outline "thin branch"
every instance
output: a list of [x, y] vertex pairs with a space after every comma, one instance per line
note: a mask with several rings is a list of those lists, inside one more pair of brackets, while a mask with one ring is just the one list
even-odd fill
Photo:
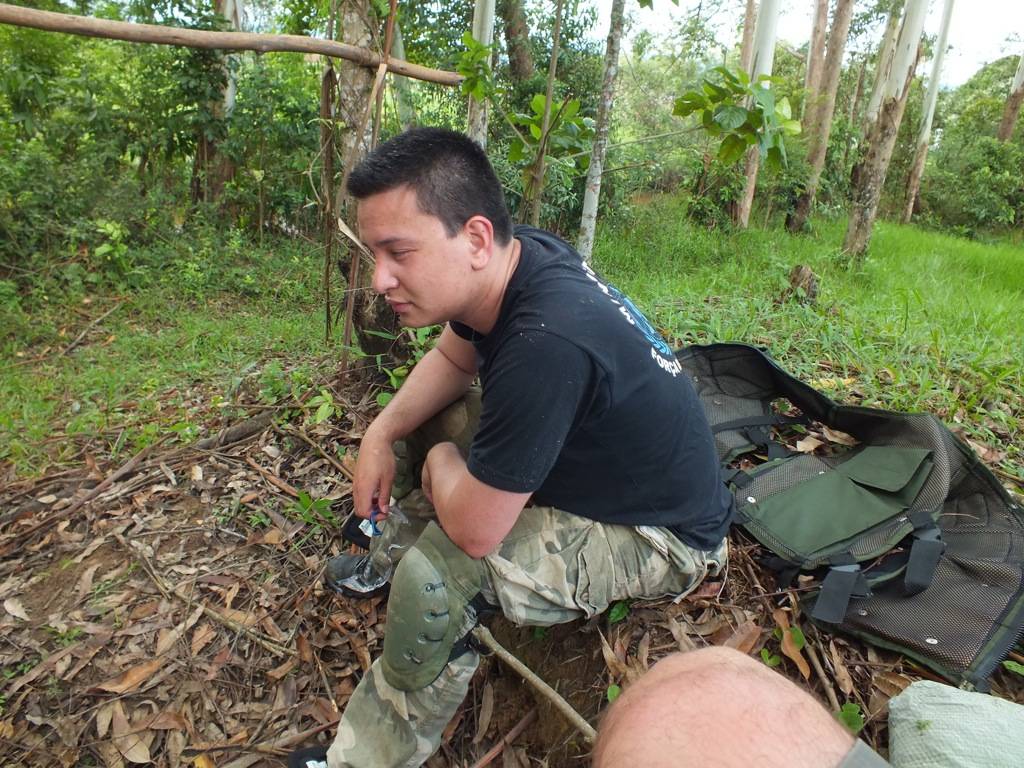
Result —
[[[251, 50], [261, 52], [298, 52], [320, 54], [344, 59], [368, 68], [376, 68], [384, 61], [380, 55], [370, 50], [348, 44], [296, 35], [276, 35], [184, 29], [174, 27], [106, 20], [69, 14], [48, 12], [0, 3], [0, 23], [91, 37], [196, 48], [227, 50]], [[457, 73], [434, 69], [387, 57], [386, 69], [408, 77], [449, 86], [458, 85], [464, 79]]]
[[582, 735], [587, 743], [594, 743], [596, 736], [596, 731], [566, 700], [532, 671], [508, 650], [501, 646], [486, 627], [479, 625], [472, 632], [473, 637], [493, 652], [503, 662], [510, 667], [527, 682], [550, 701], [553, 705]]

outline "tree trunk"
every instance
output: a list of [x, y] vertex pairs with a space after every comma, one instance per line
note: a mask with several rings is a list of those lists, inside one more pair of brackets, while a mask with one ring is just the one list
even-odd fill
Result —
[[814, 132], [810, 134], [807, 160], [810, 170], [805, 189], [798, 199], [796, 207], [786, 224], [790, 232], [801, 232], [805, 227], [811, 211], [819, 182], [825, 165], [844, 53], [853, 11], [853, 0], [837, 0], [828, 40], [828, 48], [823, 75], [823, 90], [819, 98], [812, 103], [809, 122]]
[[[348, 128], [341, 133], [340, 140], [344, 168], [333, 201], [335, 214], [351, 219], [352, 205], [345, 185], [348, 173], [370, 150], [372, 139], [372, 126], [366, 117], [372, 114], [370, 102], [375, 74], [372, 70], [342, 60], [338, 69], [338, 97], [336, 109], [337, 120]], [[349, 277], [347, 288], [353, 300], [353, 324], [361, 351], [369, 355], [391, 353], [392, 340], [365, 332], [369, 330], [397, 335], [400, 329], [396, 317], [383, 300], [370, 289], [372, 270], [361, 268], [359, 251], [348, 245]], [[348, 45], [370, 48], [377, 24], [371, 0], [342, 0], [339, 10], [339, 19], [342, 41]], [[346, 345], [352, 340], [344, 338]]]
[[878, 110], [880, 106], [883, 86], [891, 70], [896, 41], [903, 9], [902, 1], [895, 4], [889, 14], [884, 34], [879, 49], [873, 80], [872, 88], [864, 118], [863, 129], [865, 134], [878, 115]]
[[524, 10], [523, 0], [499, 0], [497, 7], [502, 19], [506, 42], [506, 49], [509, 61], [510, 78], [517, 83], [525, 82], [535, 74], [535, 66], [529, 40], [529, 30]]
[[[762, 0], [758, 13], [751, 62], [751, 76], [754, 81], [762, 75], [771, 74], [773, 64], [780, 0]], [[736, 225], [743, 229], [747, 228], [752, 207], [759, 165], [759, 150], [755, 147], [748, 151], [745, 163], [745, 184], [743, 192], [736, 209], [735, 220]]]
[[[417, 124], [417, 120], [414, 103], [409, 81], [403, 75], [392, 78], [392, 84], [397, 108], [399, 123], [402, 130], [407, 130]], [[394, 32], [394, 40], [392, 46], [392, 54], [399, 59], [405, 59], [404, 44], [400, 26], [396, 24]]]
[[[235, 169], [232, 160], [219, 151], [218, 140], [200, 129], [198, 133], [191, 186], [193, 202], [205, 201], [212, 202], [219, 199], [226, 184], [233, 178]], [[220, 99], [208, 105], [211, 113], [217, 122], [222, 123], [227, 120], [233, 110], [237, 89], [236, 79], [228, 63], [228, 57], [223, 57], [222, 62], [224, 81]], [[213, 0], [214, 11], [227, 21], [233, 31], [241, 31], [242, 0]]]
[[999, 140], [1006, 142], [1010, 140], [1024, 100], [1024, 55], [1022, 55], [1014, 78], [997, 134]]
[[546, 165], [546, 150], [548, 145], [554, 86], [556, 78], [563, 4], [563, 0], [556, 0], [554, 24], [552, 36], [552, 48], [547, 80], [546, 97], [542, 121], [541, 136], [537, 149], [537, 155], [534, 161], [531, 178], [524, 193], [524, 201], [530, 212], [530, 224], [537, 228], [540, 223]]
[[908, 0], [904, 21], [896, 44], [891, 71], [882, 85], [878, 117], [868, 131], [865, 138], [867, 149], [861, 162], [852, 196], [848, 228], [844, 240], [843, 251], [856, 260], [862, 259], [868, 247], [888, 166], [895, 144], [914, 73], [924, 21], [927, 12], [928, 0]]
[[590, 263], [592, 254], [605, 155], [613, 108], [621, 37], [623, 28], [625, 0], [613, 0], [610, 19], [610, 27], [607, 41], [601, 99], [598, 111], [595, 137], [586, 181], [578, 249], [585, 262]]
[[826, 29], [828, 21], [828, 0], [815, 0], [815, 12], [811, 37], [808, 49], [804, 88], [805, 92], [803, 102], [802, 116], [804, 120], [804, 131], [809, 134], [814, 130], [811, 124], [807, 122], [808, 118], [813, 119], [815, 105], [820, 97], [820, 93], [824, 66], [826, 35]]
[[746, 0], [743, 32], [741, 48], [740, 68], [750, 75], [753, 52], [754, 31], [755, 31], [757, 15], [757, 5], [756, 0]]
[[336, 86], [336, 79], [332, 61], [328, 59], [322, 76], [320, 112], [320, 148], [322, 161], [321, 174], [321, 219], [324, 255], [323, 282], [325, 314], [325, 340], [330, 340], [332, 327], [331, 284], [331, 273], [333, 261], [334, 237], [336, 225], [333, 201], [335, 146], [334, 112], [333, 96]]
[[[495, 14], [495, 0], [476, 0], [472, 24], [472, 36], [479, 43], [489, 47], [493, 41]], [[488, 105], [487, 100], [478, 101], [471, 96], [468, 105], [468, 135], [482, 147], [486, 148], [487, 141]]]
[[948, 35], [954, 0], [945, 0], [943, 13], [928, 90], [926, 95], [922, 120], [918, 136], [914, 161], [908, 178], [905, 204], [902, 220], [904, 224], [909, 223], [913, 215], [928, 152], [932, 125], [937, 99], [943, 59], [947, 45]]

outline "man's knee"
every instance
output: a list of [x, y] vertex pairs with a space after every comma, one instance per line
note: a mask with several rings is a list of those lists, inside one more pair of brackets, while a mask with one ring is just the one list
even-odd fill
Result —
[[475, 618], [470, 605], [481, 589], [483, 574], [481, 564], [460, 550], [433, 521], [401, 561], [393, 577], [387, 615], [387, 626], [381, 663], [384, 680], [400, 691], [420, 690], [435, 680], [448, 663], [457, 643], [467, 631], [466, 622]]
[[813, 698], [777, 673], [736, 650], [712, 647], [665, 658], [625, 691], [608, 712], [601, 726], [595, 754], [595, 768], [605, 768], [641, 764], [652, 767], [677, 765], [682, 757], [694, 764], [709, 763], [741, 767], [756, 758], [763, 767], [792, 765], [794, 755], [805, 758], [804, 763], [825, 766], [838, 764], [852, 743], [852, 738]]

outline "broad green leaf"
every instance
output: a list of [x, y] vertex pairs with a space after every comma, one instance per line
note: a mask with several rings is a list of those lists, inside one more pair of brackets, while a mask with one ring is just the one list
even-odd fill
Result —
[[562, 112], [561, 119], [566, 122], [571, 121], [579, 111], [581, 104], [578, 99], [573, 99], [566, 104], [565, 108]]
[[608, 615], [609, 623], [616, 623], [626, 618], [629, 611], [629, 607], [627, 601], [618, 601], [612, 605]]
[[315, 414], [313, 419], [314, 423], [318, 424], [323, 422], [330, 418], [333, 412], [333, 403], [329, 402], [325, 402], [320, 405]]
[[726, 164], [732, 164], [741, 158], [745, 152], [747, 145], [745, 139], [735, 134], [728, 134], [723, 140], [719, 148], [718, 155], [719, 160]]
[[776, 114], [780, 115], [787, 120], [792, 119], [792, 112], [790, 103], [787, 97], [783, 97], [777, 104], [775, 110], [774, 110]]
[[389, 392], [381, 392], [377, 394], [376, 400], [377, 404], [382, 407], [386, 406], [391, 400], [393, 397], [393, 393]]
[[1006, 660], [1001, 663], [1006, 669], [1019, 675], [1024, 676], [1024, 665], [1014, 661], [1010, 660]]
[[546, 102], [546, 96], [542, 93], [536, 93], [531, 100], [531, 108], [537, 116], [543, 114]]
[[849, 731], [855, 735], [863, 729], [865, 722], [858, 703], [846, 702], [836, 716], [840, 721]]
[[731, 105], [723, 105], [715, 109], [714, 114], [714, 122], [720, 126], [723, 130], [731, 131], [743, 125], [747, 119], [747, 110], [742, 107]]
[[763, 662], [770, 667], [776, 667], [780, 665], [782, 660], [780, 655], [770, 653], [767, 648], [761, 648], [760, 655]]
[[798, 120], [786, 120], [781, 123], [782, 130], [789, 135], [799, 135], [802, 131], [802, 126]]
[[806, 642], [805, 637], [801, 629], [797, 626], [791, 626], [790, 631], [794, 646], [797, 650], [801, 650], [805, 646]]
[[620, 696], [622, 691], [620, 686], [616, 684], [613, 684], [608, 687], [606, 694], [607, 699], [609, 702], [613, 702]]
[[730, 95], [729, 91], [725, 88], [717, 84], [707, 80], [704, 80], [702, 86], [706, 94], [714, 101], [719, 102], [728, 98]]

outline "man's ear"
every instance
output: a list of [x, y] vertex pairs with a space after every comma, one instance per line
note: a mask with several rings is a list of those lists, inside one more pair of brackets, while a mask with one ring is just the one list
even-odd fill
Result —
[[471, 250], [471, 264], [474, 269], [482, 269], [487, 266], [493, 254], [494, 242], [493, 223], [483, 215], [475, 215], [465, 222], [463, 231], [469, 242]]

